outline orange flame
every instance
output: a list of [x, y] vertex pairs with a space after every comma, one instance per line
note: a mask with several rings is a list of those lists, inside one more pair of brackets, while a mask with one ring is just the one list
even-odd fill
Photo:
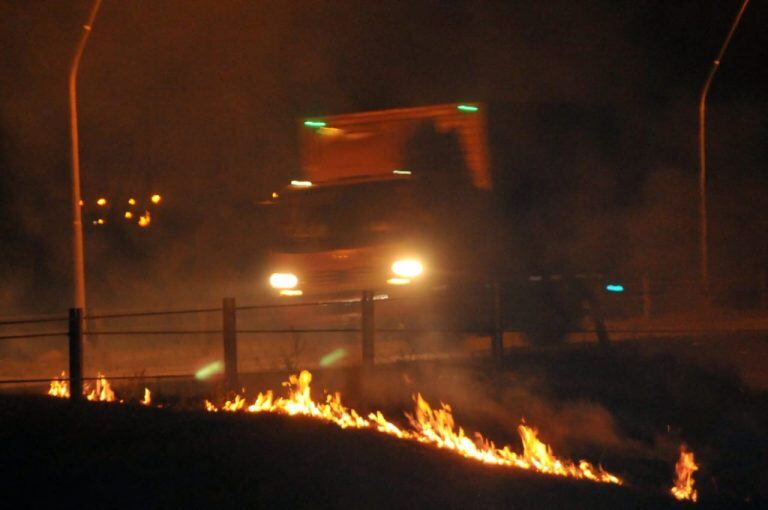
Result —
[[104, 377], [100, 372], [96, 381], [96, 388], [86, 395], [87, 400], [91, 401], [114, 402], [115, 400], [115, 394], [105, 376]]
[[671, 494], [679, 500], [689, 500], [695, 502], [697, 501], [698, 494], [694, 487], [693, 473], [700, 468], [695, 462], [693, 452], [686, 451], [685, 445], [681, 445], [680, 452], [680, 456], [675, 466], [676, 476], [675, 484], [670, 490]]
[[151, 404], [151, 393], [149, 389], [145, 387], [144, 392], [144, 398], [140, 402], [141, 405], [148, 406]]
[[61, 372], [61, 380], [57, 377], [50, 382], [50, 387], [48, 391], [48, 395], [58, 398], [70, 398], [69, 384], [66, 378], [66, 372]]
[[[433, 445], [484, 463], [521, 468], [559, 476], [593, 480], [599, 482], [623, 484], [620, 478], [583, 460], [576, 463], [559, 459], [553, 455], [550, 447], [539, 440], [535, 429], [522, 424], [517, 428], [523, 443], [523, 454], [515, 453], [508, 444], [500, 448], [477, 432], [472, 440], [461, 427], [455, 425], [450, 406], [442, 404], [440, 409], [433, 409], [419, 393], [414, 397], [416, 408], [413, 415], [406, 413], [412, 430], [404, 430], [386, 419], [380, 411], [368, 414], [367, 419], [361, 416], [356, 410], [345, 407], [342, 403], [340, 394], [327, 395], [325, 402], [315, 402], [310, 394], [311, 373], [305, 370], [298, 375], [291, 375], [283, 385], [288, 388], [288, 396], [275, 399], [271, 391], [258, 394], [253, 404], [247, 405], [244, 397], [236, 394], [235, 401], [226, 401], [221, 410], [232, 412], [243, 411], [252, 413], [269, 412], [293, 416], [300, 415], [332, 422], [342, 428], [370, 429], [405, 440], [410, 440]], [[206, 400], [205, 407], [210, 412], [219, 411], [215, 405]]]

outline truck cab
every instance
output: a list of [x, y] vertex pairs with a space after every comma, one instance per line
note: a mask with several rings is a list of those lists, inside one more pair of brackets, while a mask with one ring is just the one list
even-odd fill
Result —
[[476, 257], [479, 213], [490, 184], [482, 118], [479, 105], [453, 104], [350, 114], [305, 120], [299, 125], [302, 150], [302, 176], [274, 194], [271, 202], [273, 242], [268, 258], [270, 271], [267, 280], [272, 292], [281, 297], [326, 296], [371, 290], [395, 293], [443, 284], [482, 262]]

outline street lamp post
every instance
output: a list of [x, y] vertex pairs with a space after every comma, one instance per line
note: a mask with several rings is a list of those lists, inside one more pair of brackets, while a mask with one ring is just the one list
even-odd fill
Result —
[[710, 281], [709, 268], [708, 237], [708, 219], [706, 185], [707, 180], [706, 169], [706, 99], [714, 76], [719, 67], [725, 52], [747, 6], [750, 0], [744, 0], [717, 55], [711, 66], [700, 96], [699, 105], [699, 190], [700, 200], [699, 204], [700, 234], [700, 266], [702, 288], [706, 301], [709, 302]]
[[71, 145], [72, 181], [73, 245], [74, 291], [74, 308], [85, 309], [85, 289], [84, 256], [81, 205], [78, 127], [76, 89], [77, 73], [82, 54], [90, 35], [91, 30], [102, 0], [95, 0], [91, 9], [87, 23], [83, 25], [83, 29], [69, 72], [69, 98]]

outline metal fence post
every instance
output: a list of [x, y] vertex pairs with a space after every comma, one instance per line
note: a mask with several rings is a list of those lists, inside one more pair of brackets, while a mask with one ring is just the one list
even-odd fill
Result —
[[70, 389], [70, 401], [81, 401], [83, 396], [83, 321], [82, 308], [71, 308], [69, 312], [68, 327], [69, 359]]
[[374, 344], [375, 328], [373, 291], [363, 291], [362, 295], [361, 304], [362, 354], [363, 367], [372, 367], [374, 364]]
[[650, 280], [648, 274], [644, 274], [642, 278], [642, 290], [643, 314], [643, 318], [647, 320], [650, 319], [651, 309], [651, 301], [650, 284]]
[[236, 318], [236, 305], [235, 298], [224, 298], [222, 309], [222, 322], [224, 361], [224, 366], [225, 383], [229, 390], [236, 390], [238, 386], [237, 349]]
[[594, 324], [598, 344], [602, 347], [607, 347], [610, 345], [610, 341], [606, 327], [600, 301], [599, 292], [589, 286], [587, 283], [584, 287], [586, 293], [585, 297], [589, 306], [590, 314]]
[[494, 359], [499, 360], [503, 358], [503, 332], [504, 334], [501, 288], [501, 286], [497, 281], [492, 285], [493, 325], [493, 329], [491, 339], [491, 354]]

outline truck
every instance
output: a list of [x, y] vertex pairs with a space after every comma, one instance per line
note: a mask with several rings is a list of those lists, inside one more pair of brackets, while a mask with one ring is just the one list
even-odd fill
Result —
[[489, 269], [487, 256], [490, 222], [488, 208], [491, 184], [483, 105], [479, 103], [453, 103], [353, 113], [302, 119], [298, 125], [302, 173], [282, 189], [273, 193], [270, 202], [273, 243], [268, 256], [270, 292], [284, 299], [300, 296], [336, 296], [364, 290], [394, 293], [451, 285], [464, 280], [481, 278]]

